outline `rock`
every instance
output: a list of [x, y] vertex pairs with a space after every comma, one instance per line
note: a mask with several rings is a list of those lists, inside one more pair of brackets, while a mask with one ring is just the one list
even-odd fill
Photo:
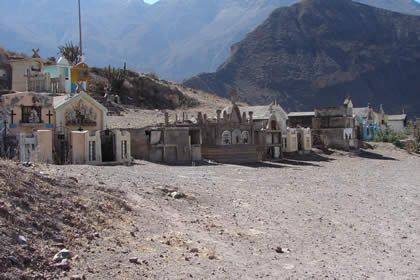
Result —
[[55, 255], [53, 259], [54, 262], [59, 262], [63, 260], [64, 259], [68, 259], [72, 258], [73, 254], [72, 252], [66, 249], [63, 249]]
[[68, 178], [74, 181], [74, 182], [78, 183], [78, 179], [74, 177], [70, 177]]
[[24, 236], [20, 235], [18, 237], [18, 242], [22, 244], [27, 244], [28, 242], [26, 238]]
[[290, 250], [287, 248], [276, 247], [278, 248], [274, 249], [276, 252], [281, 254], [286, 253], [290, 253]]
[[217, 258], [214, 256], [214, 255], [210, 255], [208, 256], [209, 260], [213, 260]]
[[75, 276], [71, 276], [70, 279], [71, 280], [84, 280], [87, 278], [83, 275], [84, 276], [77, 275], [73, 275]]
[[168, 195], [175, 199], [179, 199], [186, 198], [186, 195], [185, 194], [180, 192], [175, 191], [173, 192], [172, 192]]
[[140, 258], [134, 257], [135, 258], [130, 258], [129, 261], [131, 263], [138, 264], [142, 264], [142, 262]]
[[197, 248], [192, 248], [190, 251], [190, 253], [198, 253], [199, 251], [199, 249]]
[[69, 270], [70, 268], [70, 264], [68, 260], [69, 259], [62, 259], [61, 262], [54, 265], [55, 267], [65, 270]]

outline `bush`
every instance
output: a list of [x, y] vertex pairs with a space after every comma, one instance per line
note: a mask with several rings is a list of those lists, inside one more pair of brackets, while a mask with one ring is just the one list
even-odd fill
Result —
[[395, 133], [394, 131], [388, 128], [384, 129], [381, 129], [376, 131], [376, 133], [374, 141], [377, 142], [396, 143], [400, 141], [403, 137], [403, 136], [404, 135]]

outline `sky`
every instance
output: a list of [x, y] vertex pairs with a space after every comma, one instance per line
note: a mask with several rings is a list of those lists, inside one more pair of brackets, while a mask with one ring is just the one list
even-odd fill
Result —
[[[144, 2], [151, 4], [153, 4], [159, 1], [160, 0], [144, 0]], [[420, 0], [414, 0], [417, 1], [419, 4], [420, 2]]]
[[145, 0], [143, 1], [149, 4], [153, 4], [159, 1], [160, 0]]

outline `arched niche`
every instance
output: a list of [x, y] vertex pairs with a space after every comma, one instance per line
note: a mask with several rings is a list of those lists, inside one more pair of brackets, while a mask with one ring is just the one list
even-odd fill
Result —
[[232, 144], [240, 144], [241, 142], [241, 134], [242, 134], [241, 130], [237, 129], [235, 129], [234, 131], [233, 129], [232, 136]]
[[241, 143], [244, 144], [250, 144], [250, 135], [248, 131], [243, 131], [241, 134]]
[[222, 145], [231, 145], [232, 143], [232, 135], [230, 131], [224, 131], [222, 134]]

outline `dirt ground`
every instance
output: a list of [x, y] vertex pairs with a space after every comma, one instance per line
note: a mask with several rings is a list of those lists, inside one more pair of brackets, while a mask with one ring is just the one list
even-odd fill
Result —
[[317, 154], [307, 157], [250, 165], [201, 164], [194, 166], [168, 166], [136, 160], [133, 166], [42, 166], [52, 176], [71, 176], [84, 183], [116, 191], [118, 195], [127, 197], [133, 209], [129, 220], [114, 220], [116, 231], [105, 230], [85, 246], [74, 249], [79, 256], [66, 276], [83, 275], [89, 279], [420, 279], [420, 158], [385, 144], [379, 144], [376, 148], [357, 155], [340, 152]]

